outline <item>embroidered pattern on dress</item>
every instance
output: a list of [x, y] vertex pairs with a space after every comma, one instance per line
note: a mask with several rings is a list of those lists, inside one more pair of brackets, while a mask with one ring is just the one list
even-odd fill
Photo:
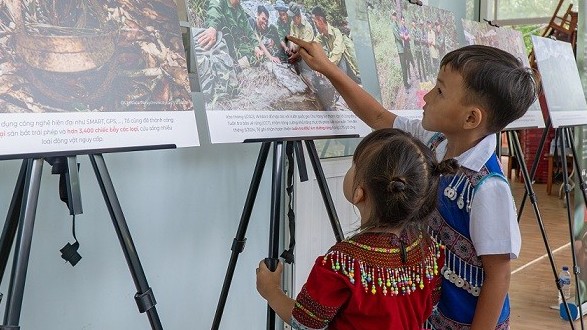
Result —
[[[387, 233], [361, 233], [350, 239], [337, 243], [322, 259], [322, 266], [348, 278], [350, 285], [357, 287], [359, 292], [364, 290], [364, 295], [383, 295], [389, 297], [408, 294], [431, 285], [438, 285], [439, 270], [438, 259], [442, 260], [444, 253], [444, 247], [430, 239], [416, 234], [398, 236]], [[305, 286], [297, 297], [292, 316], [292, 325], [294, 321], [303, 327], [299, 329], [323, 329], [328, 327], [329, 323], [339, 311], [340, 306], [336, 307], [323, 306], [311, 297]], [[438, 302], [439, 291], [434, 287], [432, 292]], [[406, 245], [402, 242], [412, 242]]]
[[294, 317], [292, 317], [291, 322], [291, 328], [294, 330], [319, 330], [326, 329], [327, 327], [327, 326], [320, 328], [311, 328], [307, 327], [302, 324]]
[[309, 329], [322, 329], [327, 327], [328, 323], [337, 313], [338, 309], [321, 305], [314, 300], [309, 294], [307, 290], [304, 286], [296, 299], [296, 303], [293, 310], [292, 315], [299, 323], [312, 327]]
[[[452, 330], [456, 329], [463, 330], [470, 330], [471, 326], [463, 323], [457, 322], [444, 316], [439, 310], [435, 310], [431, 316], [429, 317], [428, 321], [433, 327], [433, 329], [440, 330]], [[510, 330], [509, 321], [509, 317], [503, 322], [496, 326], [495, 330]]]
[[[429, 228], [432, 236], [439, 241], [452, 248], [445, 250], [445, 264], [441, 270], [441, 274], [445, 279], [474, 296], [479, 296], [483, 282], [484, 276], [481, 260], [476, 254], [475, 249], [471, 240], [448, 224], [446, 222], [437, 209], [432, 215]], [[444, 189], [443, 194], [446, 199], [445, 201], [449, 203], [456, 201], [456, 207], [463, 212], [469, 213], [476, 188], [490, 173], [487, 166], [483, 166], [481, 170], [477, 172], [461, 167], [460, 174], [455, 175]]]
[[479, 296], [483, 282], [484, 276], [481, 260], [476, 254], [474, 247], [471, 241], [446, 223], [439, 212], [436, 209], [432, 214], [429, 228], [433, 237], [444, 245], [451, 246], [453, 250], [445, 249], [445, 263], [440, 272], [444, 278], [474, 296]]
[[[431, 217], [430, 225], [431, 235], [443, 244], [452, 248], [446, 250], [445, 264], [441, 271], [444, 278], [452, 283], [456, 286], [465, 290], [474, 296], [479, 296], [484, 278], [484, 273], [480, 258], [476, 255], [476, 251], [471, 240], [448, 224], [439, 212], [435, 211]], [[443, 191], [445, 202], [450, 203], [456, 201], [456, 207], [462, 211], [470, 212], [472, 200], [476, 190], [487, 178], [494, 176], [504, 177], [499, 173], [492, 173], [486, 164], [477, 172], [461, 166], [459, 173], [453, 177]], [[448, 210], [452, 209], [449, 205]]]
[[457, 256], [465, 262], [481, 268], [482, 264], [480, 259], [477, 255], [472, 242], [463, 235], [451, 227], [447, 224], [438, 210], [434, 210], [429, 219], [429, 227], [431, 236], [437, 241], [446, 246], [452, 246], [455, 251], [453, 251]]
[[[401, 248], [385, 248], [357, 242], [350, 239], [342, 242], [343, 247], [346, 243], [365, 252], [359, 253], [359, 259], [338, 249], [331, 251], [324, 256], [322, 264], [329, 265], [332, 270], [346, 276], [352, 285], [356, 284], [355, 275], [358, 270], [360, 277], [360, 283], [364, 289], [365, 293], [377, 294], [379, 292], [385, 296], [407, 295], [418, 289], [422, 289], [433, 280], [434, 276], [438, 275], [439, 269], [437, 261], [441, 254], [444, 247], [436, 243], [429, 247], [426, 256], [422, 261], [419, 257], [419, 250], [414, 253], [408, 253], [408, 259], [405, 264], [400, 261]], [[381, 253], [381, 259], [388, 257], [387, 262], [380, 260], [376, 264], [366, 258], [360, 258], [361, 254], [371, 254], [375, 252]], [[421, 237], [405, 248], [407, 253], [421, 246]]]

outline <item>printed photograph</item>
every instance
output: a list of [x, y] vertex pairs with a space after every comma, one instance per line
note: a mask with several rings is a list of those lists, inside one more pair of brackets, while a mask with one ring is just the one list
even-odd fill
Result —
[[492, 46], [506, 51], [521, 59], [525, 65], [529, 66], [528, 56], [525, 49], [522, 33], [507, 27], [498, 27], [492, 26], [485, 22], [479, 22], [462, 19], [465, 38], [468, 45], [474, 44]]
[[133, 0], [0, 0], [0, 113], [114, 112], [133, 111], [193, 111], [186, 62], [175, 2], [171, 0], [142, 1]]
[[287, 1], [189, 0], [190, 21], [193, 27], [193, 46], [196, 57], [200, 87], [205, 99], [207, 111], [241, 110], [250, 111], [270, 111], [311, 110], [316, 111], [349, 110], [347, 106], [328, 80], [301, 63], [294, 65], [288, 63], [288, 58], [296, 46], [284, 39], [287, 34], [309, 41], [316, 41], [322, 44], [331, 61], [335, 63], [356, 81], [361, 82], [355, 50], [344, 1]]
[[377, 71], [381, 92], [382, 104], [389, 110], [408, 110], [421, 109], [424, 103], [423, 97], [435, 84], [439, 68], [440, 61], [447, 52], [460, 46], [456, 31], [454, 16], [452, 12], [426, 6], [418, 6], [401, 0], [371, 2], [368, 5], [368, 14]]
[[[587, 112], [587, 106], [577, 66], [571, 44], [566, 42], [553, 40], [548, 38], [532, 36], [532, 41], [536, 58], [538, 69], [541, 74], [543, 89], [550, 114], [553, 116], [553, 122], [560, 116], [555, 113], [559, 112]], [[587, 123], [587, 117], [584, 113], [580, 115], [583, 119], [578, 124]], [[564, 88], [561, 88], [561, 77], [564, 77]]]

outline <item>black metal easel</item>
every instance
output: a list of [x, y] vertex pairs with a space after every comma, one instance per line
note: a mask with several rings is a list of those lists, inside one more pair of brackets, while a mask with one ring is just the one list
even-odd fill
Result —
[[[0, 241], [0, 281], [2, 280], [15, 235], [17, 239], [14, 252], [11, 277], [8, 291], [6, 308], [3, 325], [0, 325], [0, 330], [13, 330], [20, 329], [19, 323], [35, 218], [40, 186], [44, 158], [31, 158], [23, 160]], [[111, 180], [102, 155], [98, 154], [89, 154], [90, 159], [126, 259], [138, 293], [135, 294], [135, 300], [141, 313], [146, 312], [152, 329], [161, 330], [162, 326], [155, 307], [156, 301], [153, 293], [147, 281]], [[70, 214], [81, 214], [81, 201], [79, 191], [75, 192], [78, 186], [77, 165], [75, 156], [67, 156], [67, 172]]]
[[[279, 228], [281, 220], [281, 203], [283, 188], [282, 178], [283, 174], [282, 170], [286, 154], [290, 162], [289, 167], [293, 168], [291, 152], [295, 153], [301, 181], [308, 180], [301, 140], [276, 140], [262, 143], [247, 196], [237, 232], [231, 247], [231, 255], [212, 326], [213, 330], [218, 330], [239, 254], [244, 250], [246, 239], [246, 232], [270, 148], [273, 143], [273, 161], [272, 176], [269, 245], [269, 255], [265, 261], [270, 270], [275, 270], [278, 263], [279, 251]], [[327, 184], [325, 176], [321, 166], [319, 157], [313, 140], [304, 140], [309, 156], [333, 230], [336, 240], [342, 241], [344, 236]], [[268, 306], [267, 313], [267, 329], [275, 329], [275, 312]], [[282, 152], [285, 144], [286, 153]]]
[[[573, 223], [572, 219], [570, 199], [571, 185], [569, 184], [569, 180], [567, 164], [566, 145], [570, 146], [573, 155], [573, 159], [581, 193], [585, 205], [587, 205], [587, 183], [582, 179], [581, 175], [582, 171], [571, 130], [571, 126], [564, 126], [556, 128], [557, 136], [557, 146], [561, 146], [560, 158], [563, 169], [563, 184], [565, 196], [571, 248], [571, 252], [573, 268], [573, 272], [575, 276], [575, 289], [579, 298], [578, 307], [579, 316], [581, 325], [581, 329], [584, 329], [582, 301], [580, 301], [581, 293], [581, 287], [579, 281], [578, 274], [580, 274], [580, 268], [577, 264], [576, 255], [574, 247]], [[571, 315], [567, 309], [567, 314], [572, 321]]]
[[[518, 135], [516, 131], [507, 131], [508, 138], [514, 148], [514, 155], [518, 162], [522, 174], [525, 187], [525, 191], [518, 212], [518, 221], [519, 223], [525, 204], [526, 198], [529, 197], [535, 213], [537, 222], [542, 236], [549, 260], [557, 288], [562, 298], [567, 315], [571, 315], [569, 307], [562, 291], [562, 287], [558, 275], [557, 270], [542, 219], [537, 204], [537, 199], [532, 186], [538, 163], [541, 157], [548, 132], [551, 126], [551, 121], [548, 117], [537, 151], [530, 173], [528, 172]], [[567, 204], [568, 221], [571, 243], [573, 242], [572, 223], [572, 219], [570, 214], [568, 180], [568, 175], [566, 165], [566, 157], [564, 149], [560, 158], [563, 160], [563, 175]], [[576, 291], [580, 294], [579, 284], [577, 278], [579, 271], [576, 262], [576, 255], [573, 247], [571, 247], [573, 268], [575, 276]], [[573, 319], [569, 316], [569, 322], [571, 329], [575, 329]], [[580, 179], [584, 198], [585, 198], [585, 183]], [[581, 303], [579, 303], [579, 313], [582, 315]], [[581, 318], [581, 329], [584, 329], [582, 317]], [[574, 155], [576, 156], [574, 145], [572, 145]], [[575, 158], [577, 169], [578, 167], [578, 162]], [[563, 127], [558, 129], [564, 130]]]

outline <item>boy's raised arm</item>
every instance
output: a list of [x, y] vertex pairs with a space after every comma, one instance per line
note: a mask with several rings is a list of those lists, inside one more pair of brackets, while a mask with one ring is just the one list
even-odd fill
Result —
[[290, 36], [286, 38], [301, 48], [290, 57], [290, 61], [296, 61], [300, 57], [307, 63], [309, 67], [325, 76], [330, 81], [346, 102], [350, 109], [363, 121], [373, 129], [388, 128], [393, 126], [396, 115], [388, 111], [375, 99], [366, 91], [349, 77], [333, 63], [327, 57], [320, 43], [315, 41], [309, 42]]

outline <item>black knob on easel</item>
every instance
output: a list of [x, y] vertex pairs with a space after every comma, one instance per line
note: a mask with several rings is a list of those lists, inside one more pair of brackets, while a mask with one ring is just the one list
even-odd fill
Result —
[[264, 261], [265, 264], [268, 268], [272, 272], [276, 270], [279, 260], [275, 258], [265, 258]]

